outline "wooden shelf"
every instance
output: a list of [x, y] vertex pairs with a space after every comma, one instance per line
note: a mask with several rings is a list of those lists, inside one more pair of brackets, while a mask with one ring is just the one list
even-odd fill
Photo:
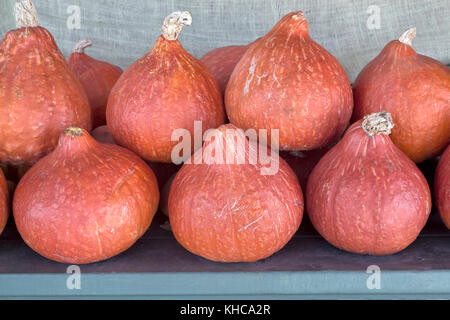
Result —
[[[39, 298], [59, 297], [110, 298], [236, 298], [240, 297], [260, 299], [287, 298], [450, 298], [450, 232], [445, 228], [436, 212], [431, 215], [428, 223], [417, 240], [408, 248], [397, 254], [381, 257], [351, 254], [334, 248], [316, 233], [307, 219], [303, 221], [299, 231], [284, 249], [267, 259], [254, 263], [215, 263], [189, 253], [176, 242], [170, 231], [163, 230], [160, 226], [166, 219], [159, 212], [148, 232], [131, 248], [118, 256], [102, 262], [81, 266], [81, 290], [69, 290], [66, 286], [68, 265], [47, 260], [25, 246], [11, 220], [0, 240], [0, 298], [30, 297]], [[370, 275], [366, 271], [369, 265], [378, 265], [381, 270], [381, 289], [368, 290], [366, 282]]]

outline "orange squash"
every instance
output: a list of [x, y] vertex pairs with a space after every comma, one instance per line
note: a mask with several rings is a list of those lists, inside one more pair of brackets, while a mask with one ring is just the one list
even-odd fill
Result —
[[2, 170], [0, 168], [0, 234], [1, 234], [6, 224], [9, 214], [9, 194], [7, 182], [4, 175]]
[[353, 124], [347, 131], [341, 141], [325, 154], [314, 168], [308, 180], [306, 201], [308, 216], [316, 229], [328, 242], [341, 249], [358, 254], [384, 255], [396, 253], [410, 245], [417, 237], [428, 219], [431, 209], [431, 194], [426, 179], [414, 163], [388, 138], [393, 125], [391, 114], [383, 111], [369, 115]]
[[335, 57], [309, 37], [308, 24], [302, 12], [291, 12], [283, 17], [269, 32], [249, 47], [234, 69], [227, 86], [225, 97], [226, 112], [231, 123], [243, 129], [267, 129], [271, 141], [272, 130], [279, 130], [279, 148], [283, 150], [312, 150], [328, 145], [338, 139], [347, 127], [352, 113], [353, 105], [352, 90], [346, 73]]
[[107, 124], [106, 123], [106, 110], [108, 97], [114, 85], [122, 73], [122, 70], [118, 67], [107, 62], [95, 59], [85, 53], [85, 49], [93, 44], [89, 38], [78, 42], [74, 48], [68, 59], [68, 63], [70, 68], [77, 76], [83, 86], [89, 100], [93, 117], [93, 128]]
[[49, 259], [66, 263], [84, 264], [104, 260], [123, 252], [135, 243], [147, 230], [158, 207], [159, 193], [157, 182], [152, 171], [143, 160], [130, 151], [113, 144], [96, 142], [84, 129], [69, 127], [61, 134], [58, 145], [52, 152], [40, 160], [26, 173], [17, 186], [13, 200], [13, 214], [19, 233], [27, 244], [38, 253]]
[[40, 26], [34, 6], [30, 0], [26, 0], [16, 4], [17, 29], [7, 32], [0, 45], [0, 162], [5, 162], [15, 165], [32, 164], [51, 151], [57, 144], [60, 132], [70, 125], [77, 126], [91, 130], [91, 113], [89, 103], [83, 88], [75, 75], [70, 69], [49, 31]]
[[[196, 151], [190, 160], [190, 164], [185, 163], [175, 177], [170, 188], [168, 208], [171, 228], [178, 242], [191, 252], [213, 261], [230, 262], [251, 262], [266, 258], [284, 247], [299, 228], [303, 216], [304, 202], [301, 188], [295, 174], [285, 161], [271, 152], [269, 158], [279, 167], [266, 175], [262, 174], [263, 163], [259, 161], [253, 163], [251, 159], [257, 148], [268, 148], [252, 140], [247, 140], [243, 131], [232, 124], [226, 124], [213, 131], [215, 136], [204, 143], [203, 148]], [[196, 159], [203, 159], [199, 164]]]
[[391, 138], [394, 143], [416, 163], [440, 154], [450, 141], [450, 68], [431, 58], [416, 53], [412, 47], [412, 40], [416, 33], [415, 29], [409, 29], [399, 39], [389, 42], [379, 54], [359, 74], [354, 84], [354, 97], [355, 105], [353, 121], [360, 119], [365, 115], [385, 110], [391, 113], [395, 126], [392, 131]]
[[[216, 128], [225, 121], [225, 114], [222, 95], [216, 80], [209, 70], [199, 61], [186, 52], [177, 39], [182, 27], [191, 24], [191, 15], [187, 12], [176, 12], [167, 17], [164, 22], [161, 35], [150, 52], [130, 66], [121, 76], [111, 92], [108, 102], [107, 111], [107, 125], [115, 141], [119, 144], [135, 152], [146, 160], [154, 162], [171, 162], [172, 148], [179, 143], [170, 139], [175, 129], [186, 129], [193, 137], [194, 129], [194, 121], [202, 121], [202, 133], [210, 128]], [[191, 153], [194, 146], [193, 138], [192, 143]], [[190, 153], [182, 157], [189, 157]]]
[[445, 151], [442, 155], [437, 166], [435, 175], [434, 184], [434, 193], [436, 206], [439, 213], [445, 225], [450, 229], [450, 146], [448, 146]]

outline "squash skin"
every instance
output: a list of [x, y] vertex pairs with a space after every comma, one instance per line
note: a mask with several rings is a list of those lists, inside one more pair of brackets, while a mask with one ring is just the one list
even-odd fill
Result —
[[93, 128], [95, 128], [106, 124], [106, 108], [109, 94], [115, 84], [122, 73], [122, 69], [107, 62], [95, 59], [84, 53], [72, 52], [68, 60], [69, 67], [76, 74], [82, 85], [87, 95], [92, 112], [93, 120]]
[[447, 146], [446, 150], [441, 156], [440, 160], [436, 169], [434, 183], [434, 190], [435, 202], [438, 211], [444, 223], [449, 230], [450, 228], [450, 146]]
[[[245, 147], [244, 164], [208, 164], [205, 154], [201, 164], [186, 164], [177, 172], [170, 189], [168, 204], [170, 224], [177, 241], [189, 251], [210, 260], [225, 262], [253, 262], [268, 257], [282, 248], [291, 238], [299, 228], [303, 215], [304, 205], [302, 191], [294, 172], [284, 160], [279, 157], [279, 170], [273, 175], [260, 175], [261, 163], [250, 164], [248, 153], [250, 147], [247, 139]], [[228, 152], [236, 153], [227, 147], [229, 139], [226, 130], [237, 132], [235, 125], [227, 124], [217, 128], [223, 135], [223, 157]], [[199, 149], [191, 158], [191, 163], [196, 156], [203, 149]], [[204, 145], [203, 150], [212, 144], [208, 140]]]
[[17, 186], [13, 200], [13, 212], [18, 231], [28, 246], [46, 258], [63, 263], [85, 264], [107, 259], [128, 249], [148, 228], [158, 207], [159, 193], [156, 178], [144, 161], [130, 151], [115, 145], [97, 142], [84, 130], [82, 136], [69, 137], [62, 132], [58, 147], [48, 155], [39, 161], [26, 173]]
[[431, 200], [430, 189], [424, 176], [411, 160], [394, 145], [388, 135], [381, 134], [370, 137], [361, 129], [362, 119], [352, 125], [347, 131], [342, 140], [325, 155], [314, 168], [308, 180], [306, 202], [308, 215], [315, 229], [330, 243], [336, 247], [354, 253], [376, 255], [386, 255], [398, 252], [410, 245], [417, 237], [427, 221], [431, 208]]
[[0, 235], [1, 235], [8, 219], [9, 213], [9, 194], [7, 182], [2, 170], [0, 168]]
[[130, 149], [146, 160], [154, 162], [171, 162], [171, 150], [179, 141], [171, 141], [171, 135], [175, 129], [187, 129], [194, 137], [194, 120], [202, 121], [202, 133], [210, 128], [215, 128], [225, 122], [225, 113], [223, 105], [223, 99], [217, 81], [206, 67], [200, 62], [185, 51], [178, 40], [167, 40], [161, 35], [149, 53], [131, 65], [121, 76], [111, 92], [108, 102], [107, 111], [107, 125], [117, 143]]
[[230, 46], [220, 47], [212, 50], [207, 53], [201, 57], [200, 61], [209, 69], [217, 80], [219, 84], [221, 90], [223, 94], [225, 94], [225, 90], [230, 77], [236, 65], [247, 50], [249, 45], [236, 45]]
[[353, 107], [353, 100], [351, 87], [345, 71], [332, 55], [309, 37], [307, 23], [302, 12], [292, 12], [283, 17], [270, 32], [249, 47], [235, 68], [229, 80], [225, 95], [225, 106], [230, 122], [245, 130], [250, 128], [271, 130], [279, 129], [279, 148], [283, 150], [312, 150], [328, 145], [339, 138], [349, 123]]
[[0, 162], [5, 162], [15, 165], [30, 165], [51, 151], [57, 144], [60, 132], [69, 126], [77, 126], [91, 130], [91, 113], [89, 103], [85, 93], [80, 83], [68, 66], [57, 46], [51, 34], [44, 28], [38, 26], [17, 29], [7, 32], [0, 45], [0, 106], [1, 110], [0, 123]]
[[[162, 189], [171, 176], [178, 171], [181, 165], [177, 165], [173, 163], [168, 163], [152, 162], [148, 161], [147, 164], [153, 171], [157, 179], [159, 187], [162, 192]], [[106, 125], [98, 127], [91, 132], [92, 137], [98, 141], [104, 143], [116, 144], [107, 126]]]
[[417, 164], [440, 154], [450, 141], [450, 69], [436, 60], [416, 53], [412, 47], [397, 40], [388, 43], [383, 49], [360, 73], [354, 83], [354, 97], [355, 105], [353, 117], [353, 121], [361, 119], [364, 115], [385, 110], [391, 113], [395, 126], [391, 135], [392, 141]]

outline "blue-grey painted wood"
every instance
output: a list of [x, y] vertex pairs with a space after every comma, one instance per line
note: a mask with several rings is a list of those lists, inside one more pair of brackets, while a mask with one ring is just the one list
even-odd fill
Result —
[[158, 296], [156, 297], [140, 296], [68, 296], [63, 297], [59, 296], [49, 296], [31, 297], [27, 296], [2, 298], [5, 300], [232, 300], [230, 301], [239, 300], [449, 300], [441, 295], [412, 295], [384, 295], [377, 297], [373, 295], [342, 295], [338, 296], [334, 295], [318, 295], [314, 296], [310, 295], [294, 295], [284, 296], [280, 295], [238, 296], [208, 296]]
[[314, 299], [331, 298], [342, 299], [351, 297], [375, 299], [388, 298], [408, 299], [435, 298], [450, 299], [450, 270], [433, 270], [416, 272], [412, 271], [381, 271], [380, 278], [381, 289], [368, 289], [366, 284], [369, 276], [366, 272], [344, 271], [294, 272], [229, 273], [144, 273], [122, 274], [81, 274], [81, 290], [70, 290], [66, 288], [67, 274], [18, 274], [0, 275], [0, 298], [4, 299], [17, 297], [42, 298], [60, 297], [98, 298], [102, 297], [113, 298], [126, 298], [159, 299], [166, 298], [213, 299], [221, 297], [229, 299], [240, 298], [275, 299]]
[[[67, 264], [53, 262], [40, 256], [25, 245], [11, 222], [0, 238], [0, 299], [29, 298], [38, 299], [63, 298], [98, 299], [102, 298], [153, 299], [210, 299], [214, 298], [233, 299], [351, 299], [407, 298], [412, 299], [450, 298], [450, 232], [444, 228], [437, 214], [433, 213], [421, 235], [411, 246], [400, 253], [384, 257], [365, 256], [347, 253], [332, 247], [314, 231], [307, 218], [296, 235], [283, 250], [269, 258], [255, 263], [241, 263], [229, 264], [212, 262], [189, 253], [180, 246], [169, 232], [158, 227], [167, 217], [160, 214], [156, 216], [148, 233], [126, 252], [106, 261], [80, 266], [80, 280], [81, 290], [69, 290], [65, 284], [72, 274], [67, 274]], [[367, 288], [367, 279], [373, 274], [365, 273], [369, 265], [379, 265], [381, 290]]]

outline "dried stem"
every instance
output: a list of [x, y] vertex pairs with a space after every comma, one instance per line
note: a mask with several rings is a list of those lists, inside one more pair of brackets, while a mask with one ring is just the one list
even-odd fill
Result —
[[16, 21], [17, 28], [30, 27], [35, 27], [39, 26], [39, 21], [36, 9], [32, 1], [30, 0], [23, 0], [23, 1], [16, 3], [14, 9], [14, 13]]
[[381, 134], [385, 134], [389, 135], [391, 133], [391, 129], [394, 127], [394, 123], [393, 123], [391, 114], [385, 111], [382, 111], [378, 113], [374, 113], [364, 116], [364, 119], [362, 123], [362, 128], [366, 134], [370, 137], [374, 135]]
[[404, 44], [406, 44], [410, 46], [412, 45], [412, 40], [416, 35], [416, 28], [411, 28], [407, 30], [400, 36], [399, 41]]
[[72, 137], [81, 136], [83, 135], [83, 130], [81, 128], [77, 127], [69, 127], [64, 130], [65, 135]]
[[92, 40], [90, 39], [84, 39], [79, 41], [78, 41], [76, 45], [73, 48], [72, 52], [83, 53], [84, 53], [84, 49], [85, 49], [88, 47], [92, 46]]
[[184, 25], [185, 26], [189, 26], [192, 22], [192, 18], [189, 12], [185, 11], [184, 12], [178, 11], [174, 12], [165, 18], [162, 27], [162, 34], [165, 39], [170, 40], [177, 40], [178, 37]]
[[85, 48], [86, 48], [92, 45], [92, 40], [90, 39], [83, 39], [78, 42], [73, 49], [72, 52], [79, 53], [84, 53]]

